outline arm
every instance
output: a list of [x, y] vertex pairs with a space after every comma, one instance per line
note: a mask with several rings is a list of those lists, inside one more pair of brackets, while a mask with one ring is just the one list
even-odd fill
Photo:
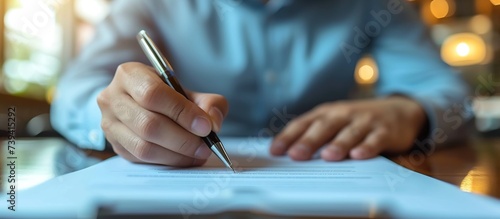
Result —
[[141, 29], [152, 28], [152, 22], [149, 18], [146, 2], [121, 0], [113, 3], [110, 14], [98, 27], [94, 38], [73, 63], [69, 67], [58, 83], [56, 95], [51, 110], [51, 121], [55, 129], [72, 142], [83, 148], [100, 150], [104, 149], [105, 141], [100, 125], [101, 119], [101, 114], [96, 101], [97, 96], [110, 82], [118, 65], [128, 61], [146, 61], [135, 39], [136, 33]]
[[[379, 35], [373, 39], [371, 52], [377, 63], [380, 74], [377, 90], [378, 95], [385, 96], [397, 94], [406, 96], [418, 102], [425, 112], [428, 119], [428, 132], [421, 134], [427, 139], [418, 139], [415, 143], [419, 146], [424, 143], [435, 145], [455, 140], [462, 135], [465, 127], [463, 126], [471, 117], [467, 87], [454, 70], [441, 60], [438, 48], [432, 43], [425, 26], [420, 20], [413, 8], [405, 3], [392, 0], [388, 0], [374, 7], [373, 11], [378, 12], [382, 16], [382, 11], [388, 12], [391, 16], [390, 20], [386, 19], [387, 22], [379, 22], [382, 27]], [[387, 7], [393, 2], [392, 8]]]
[[310, 159], [314, 152], [322, 148], [321, 157], [329, 161], [341, 160], [347, 157], [355, 159], [365, 159], [374, 157], [383, 152], [400, 153], [408, 150], [415, 145], [429, 153], [437, 145], [453, 139], [460, 135], [464, 123], [471, 115], [455, 113], [455, 106], [464, 106], [467, 93], [466, 86], [452, 69], [441, 61], [438, 52], [425, 32], [425, 28], [413, 10], [401, 0], [388, 0], [386, 1], [365, 1], [367, 5], [363, 12], [368, 18], [358, 28], [365, 31], [370, 37], [367, 48], [359, 48], [371, 53], [375, 58], [379, 68], [380, 76], [376, 93], [383, 98], [371, 100], [341, 101], [325, 103], [294, 119], [275, 137], [270, 150], [273, 155], [282, 155], [286, 153], [293, 159], [300, 160]]
[[[149, 9], [144, 5], [146, 1], [124, 0], [116, 3], [109, 17], [100, 25], [95, 39], [81, 55], [61, 80], [52, 110], [52, 121], [56, 129], [71, 141], [80, 147], [101, 150], [105, 147], [104, 135], [114, 151], [119, 155], [132, 162], [151, 163], [175, 166], [202, 165], [212, 153], [200, 137], [208, 135], [211, 130], [218, 131], [228, 110], [227, 102], [222, 95], [191, 92], [187, 91], [190, 101], [162, 81], [153, 68], [144, 64], [148, 62], [136, 39], [136, 34], [143, 28], [154, 37], [168, 26], [167, 18], [158, 15], [173, 14], [177, 8], [172, 5], [172, 11], [167, 12], [161, 3], [175, 1], [147, 1], [150, 5]], [[156, 16], [157, 27], [150, 16]], [[161, 44], [162, 40], [154, 40]]]

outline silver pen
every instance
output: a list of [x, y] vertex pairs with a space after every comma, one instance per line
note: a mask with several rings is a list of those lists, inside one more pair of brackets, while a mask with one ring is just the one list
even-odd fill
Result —
[[[171, 66], [168, 61], [161, 53], [152, 40], [143, 29], [137, 35], [137, 39], [139, 43], [145, 54], [156, 70], [161, 79], [168, 85], [188, 99], [189, 99], [178, 81], [175, 77], [175, 74]], [[201, 138], [205, 143], [220, 160], [229, 168], [234, 172], [235, 172], [231, 161], [222, 143], [216, 134], [212, 130], [209, 135]]]

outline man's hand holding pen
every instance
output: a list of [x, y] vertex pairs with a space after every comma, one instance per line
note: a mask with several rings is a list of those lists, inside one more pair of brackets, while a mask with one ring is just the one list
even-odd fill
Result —
[[211, 150], [207, 147], [200, 137], [208, 135], [211, 130], [216, 131], [220, 130], [224, 118], [228, 111], [228, 103], [224, 97], [214, 94], [187, 92], [192, 102], [163, 82], [155, 73], [155, 69], [140, 63], [126, 63], [119, 66], [113, 79], [109, 86], [102, 91], [98, 97], [98, 104], [102, 113], [102, 127], [108, 140], [116, 153], [130, 161], [144, 163], [152, 163], [173, 166], [195, 166], [202, 165], [211, 154]]

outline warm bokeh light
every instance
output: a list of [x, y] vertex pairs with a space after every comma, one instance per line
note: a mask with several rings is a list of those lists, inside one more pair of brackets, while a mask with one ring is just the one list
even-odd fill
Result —
[[374, 60], [370, 56], [366, 56], [358, 61], [355, 72], [355, 79], [358, 84], [371, 84], [375, 83], [378, 79], [378, 69], [376, 64]]
[[462, 57], [464, 57], [470, 54], [470, 48], [468, 44], [464, 42], [462, 42], [457, 45], [455, 50], [458, 55]]
[[450, 36], [446, 39], [443, 44], [441, 48], [441, 55], [444, 61], [453, 66], [464, 66], [468, 65], [481, 64], [486, 60], [487, 52], [486, 46], [484, 40], [476, 34], [468, 33], [461, 33]]
[[359, 71], [359, 75], [360, 79], [365, 80], [363, 81], [368, 81], [372, 79], [374, 75], [374, 71], [372, 67], [368, 65], [364, 65], [360, 67]]
[[438, 23], [440, 19], [447, 17], [453, 16], [455, 12], [456, 8], [455, 1], [453, 0], [434, 0], [430, 1], [423, 1], [420, 13], [423, 20], [428, 24], [432, 25]]
[[450, 7], [449, 3], [445, 0], [433, 0], [430, 4], [430, 10], [434, 17], [438, 18], [442, 18], [446, 17], [449, 13], [450, 11]]
[[500, 0], [490, 0], [493, 5], [500, 5]]
[[483, 167], [479, 166], [469, 171], [460, 184], [460, 188], [462, 191], [475, 193], [478, 194], [488, 194], [488, 179], [487, 174], [488, 176], [488, 171]]
[[492, 23], [490, 19], [487, 16], [483, 15], [477, 15], [473, 17], [472, 17], [469, 22], [469, 25], [468, 25], [471, 30], [478, 34], [485, 34], [490, 32], [492, 28]]

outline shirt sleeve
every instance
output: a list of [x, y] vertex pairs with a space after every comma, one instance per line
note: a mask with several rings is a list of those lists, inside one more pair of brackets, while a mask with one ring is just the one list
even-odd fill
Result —
[[[136, 40], [136, 34], [142, 29], [151, 30], [153, 26], [149, 16], [147, 1], [121, 0], [113, 2], [110, 13], [102, 23], [98, 25], [95, 36], [63, 74], [58, 83], [54, 100], [51, 106], [51, 122], [54, 128], [67, 139], [82, 148], [100, 150], [105, 149], [105, 138], [100, 125], [101, 119], [101, 113], [96, 101], [96, 97], [111, 81], [119, 64], [131, 61], [148, 62]], [[152, 37], [156, 38], [156, 31], [148, 31]]]
[[425, 145], [426, 147], [444, 144], [460, 138], [466, 130], [466, 124], [472, 116], [469, 92], [467, 85], [453, 69], [442, 61], [438, 48], [432, 42], [424, 24], [420, 20], [414, 9], [404, 1], [394, 0], [386, 0], [369, 12], [372, 19], [367, 22], [367, 26], [376, 26], [380, 29], [372, 27], [364, 30], [373, 36], [371, 52], [378, 66], [380, 74], [376, 92], [381, 96], [394, 95], [403, 95], [413, 99], [419, 103], [425, 111], [429, 121], [428, 132], [424, 133], [423, 137], [415, 142], [418, 146]]

